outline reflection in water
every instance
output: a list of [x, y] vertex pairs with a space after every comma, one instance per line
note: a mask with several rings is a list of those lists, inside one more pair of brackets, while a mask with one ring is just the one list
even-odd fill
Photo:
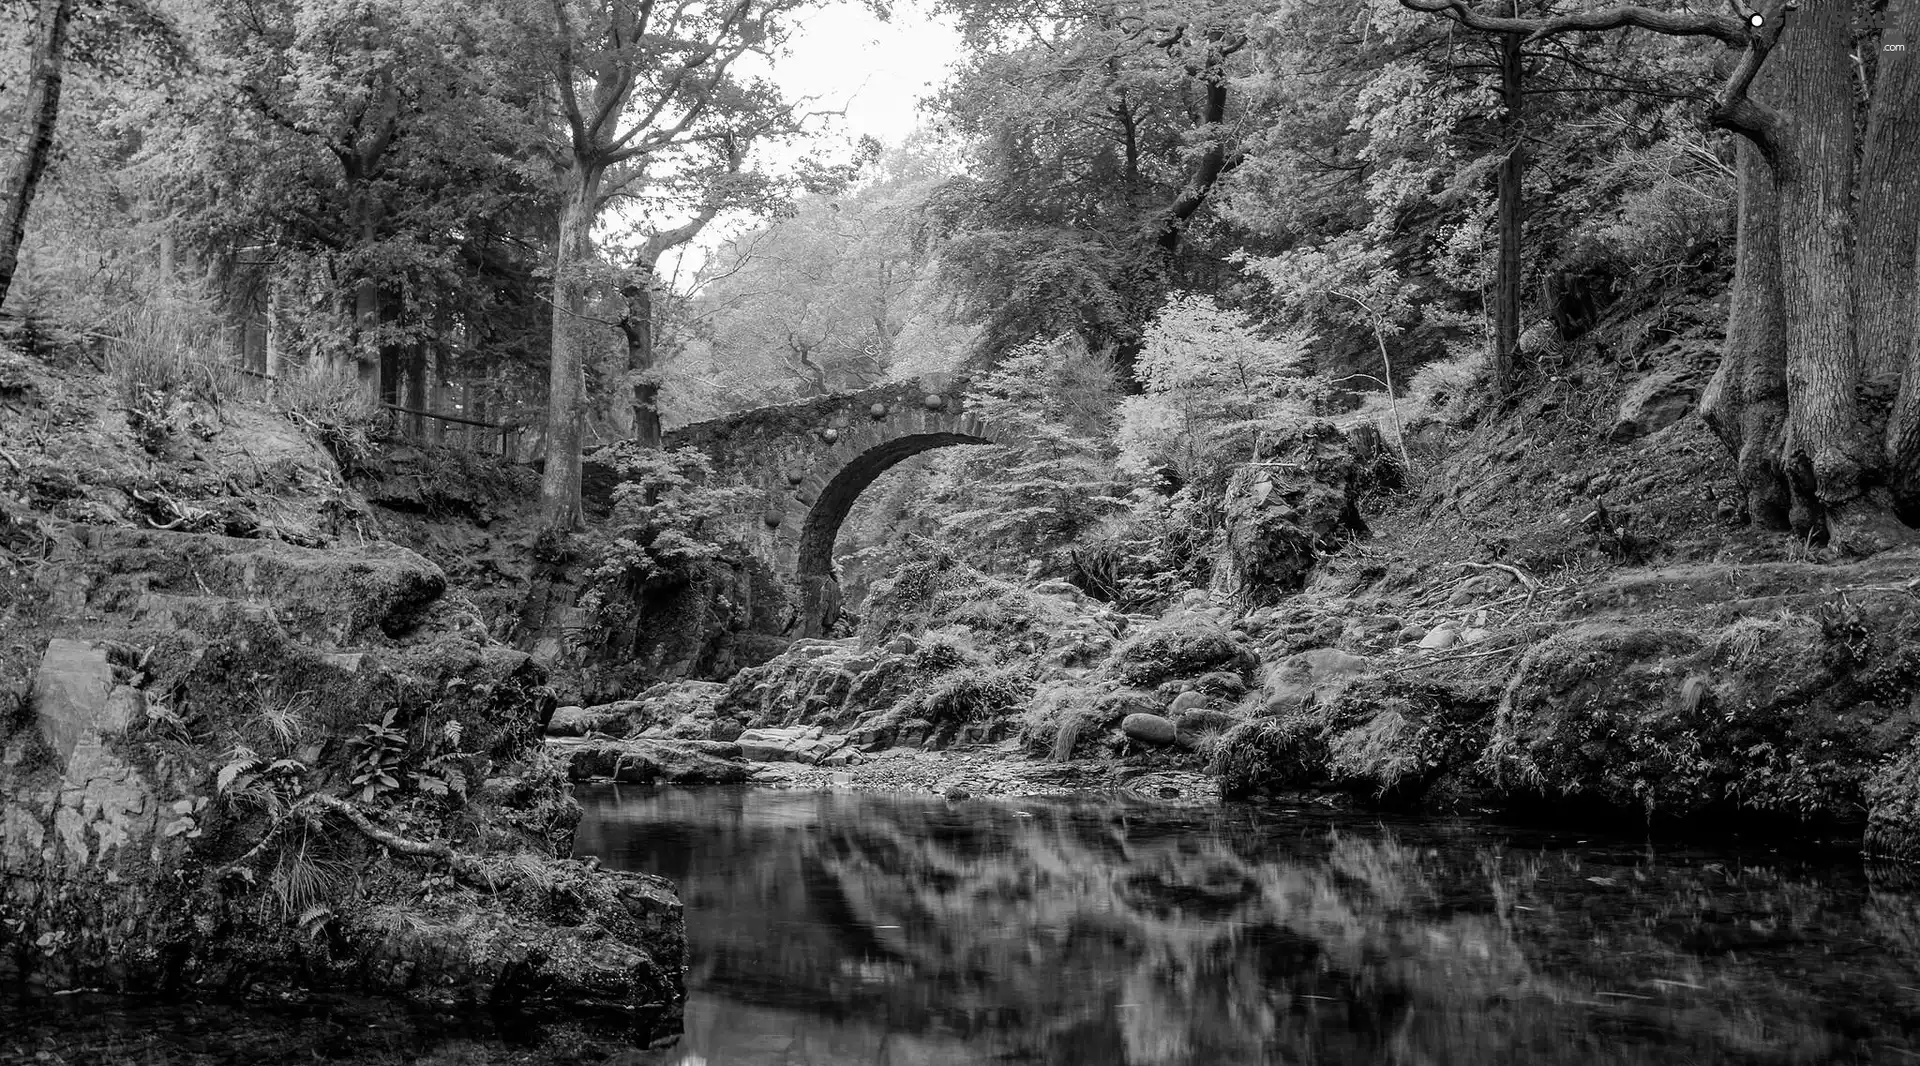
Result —
[[53, 995], [0, 985], [0, 1064], [26, 1066], [239, 1066], [321, 1062], [353, 1066], [571, 1066], [582, 1063], [624, 1063], [636, 1060], [633, 1035], [613, 1019], [601, 1024], [571, 1020], [555, 1024], [508, 1014], [443, 1014], [384, 1001], [322, 996], [304, 1004], [244, 1003], [141, 999], [91, 994]]
[[986, 1063], [1128, 1066], [1221, 1066], [1225, 1064], [1766, 1063], [1909, 1061], [1920, 1056], [1920, 898], [1871, 888], [1856, 869], [1724, 850], [1659, 851], [1462, 825], [1397, 824], [1241, 808], [1186, 813], [1117, 805], [973, 802], [759, 790], [640, 791], [585, 787], [577, 851], [679, 881], [694, 951], [685, 1041], [660, 1061], [685, 1066], [939, 1066]]

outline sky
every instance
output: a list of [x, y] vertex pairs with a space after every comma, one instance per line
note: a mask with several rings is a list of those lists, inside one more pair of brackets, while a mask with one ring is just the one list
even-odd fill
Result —
[[844, 126], [851, 134], [870, 134], [892, 145], [900, 142], [917, 124], [916, 103], [944, 81], [947, 68], [958, 53], [958, 37], [950, 25], [931, 21], [905, 4], [898, 4], [890, 22], [880, 22], [862, 2], [841, 0], [809, 13], [790, 42], [790, 52], [774, 67], [774, 77], [792, 97], [816, 96], [827, 109], [848, 108]]
[[[959, 52], [959, 34], [948, 24], [930, 20], [910, 4], [896, 2], [892, 19], [882, 23], [861, 0], [835, 0], [804, 14], [788, 43], [788, 51], [768, 71], [790, 99], [815, 97], [814, 111], [845, 111], [845, 117], [831, 119], [829, 143], [848, 145], [861, 134], [874, 136], [889, 146], [897, 145], [919, 125], [918, 101], [939, 87]], [[686, 284], [697, 264], [729, 238], [760, 223], [753, 219], [721, 218], [685, 249], [677, 270], [672, 257], [661, 266], [676, 287]], [[810, 145], [793, 145], [778, 149], [764, 163], [774, 170], [809, 153]]]

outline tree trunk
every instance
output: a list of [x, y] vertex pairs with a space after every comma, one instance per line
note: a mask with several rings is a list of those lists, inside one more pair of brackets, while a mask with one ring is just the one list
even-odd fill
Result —
[[591, 231], [599, 198], [600, 173], [597, 168], [576, 164], [561, 216], [554, 267], [551, 367], [544, 468], [541, 490], [541, 516], [551, 529], [574, 529], [582, 523], [581, 486], [581, 445], [585, 395], [584, 370], [592, 329], [585, 317], [587, 293], [586, 272], [592, 252]]
[[[460, 386], [461, 392], [461, 408], [463, 417], [469, 419], [477, 419], [475, 412], [477, 406], [473, 373], [463, 365], [463, 374]], [[458, 433], [461, 449], [472, 452], [474, 439], [471, 426], [461, 423], [459, 427]]]
[[[406, 369], [404, 397], [405, 405], [417, 412], [427, 410], [428, 340], [418, 338], [409, 347], [409, 357]], [[420, 440], [426, 437], [428, 419], [420, 414], [409, 415], [413, 436]]]
[[282, 304], [281, 292], [284, 282], [277, 274], [269, 277], [267, 284], [265, 335], [265, 375], [271, 379], [277, 379], [284, 373], [285, 339], [281, 322]]
[[354, 370], [362, 395], [370, 401], [377, 402], [382, 399], [381, 392], [380, 365], [381, 352], [375, 340], [380, 321], [380, 303], [377, 283], [372, 278], [362, 278], [355, 285], [354, 321], [356, 342], [354, 346]]
[[40, 178], [51, 156], [63, 79], [64, 48], [73, 11], [73, 0], [40, 0], [32, 54], [21, 109], [23, 120], [0, 187], [0, 303], [4, 301], [18, 267], [20, 246], [24, 238], [27, 216]]
[[1504, 395], [1510, 390], [1518, 364], [1521, 299], [1523, 197], [1524, 147], [1520, 126], [1524, 101], [1521, 35], [1504, 33], [1500, 40], [1500, 59], [1502, 106], [1501, 124], [1504, 153], [1497, 177], [1497, 221], [1499, 248], [1495, 288], [1495, 324], [1493, 372], [1496, 393]]
[[1860, 365], [1854, 326], [1856, 281], [1853, 276], [1854, 100], [1850, 62], [1850, 17], [1845, 6], [1823, 1], [1804, 6], [1781, 37], [1774, 55], [1781, 84], [1793, 86], [1794, 110], [1784, 129], [1775, 170], [1780, 203], [1783, 302], [1795, 313], [1786, 316], [1788, 407], [1785, 464], [1792, 496], [1790, 517], [1795, 530], [1840, 536], [1851, 512], [1865, 507], [1879, 465], [1866, 451], [1859, 402]]
[[[446, 354], [451, 332], [447, 323], [447, 317], [443, 314], [433, 340], [424, 351], [425, 363], [423, 368], [424, 400], [427, 410], [442, 414], [446, 413]], [[427, 420], [426, 436], [429, 443], [437, 446], [443, 443], [446, 422], [437, 418]]]
[[646, 447], [657, 448], [661, 445], [662, 435], [658, 405], [659, 386], [653, 375], [656, 357], [653, 326], [652, 271], [648, 271], [622, 289], [627, 309], [621, 325], [627, 344], [627, 370], [633, 382], [631, 402], [632, 419], [631, 432], [633, 440]]
[[1723, 359], [1701, 400], [1702, 415], [1734, 455], [1750, 519], [1765, 528], [1783, 530], [1789, 525], [1789, 496], [1781, 470], [1787, 406], [1785, 336], [1777, 200], [1771, 168], [1757, 147], [1743, 139], [1737, 141], [1738, 207], [1736, 266]]
[[[1859, 321], [1863, 364], [1869, 389], [1881, 389], [1889, 375], [1897, 379], [1897, 395], [1883, 435], [1889, 478], [1897, 511], [1908, 524], [1920, 525], [1920, 61], [1913, 56], [1881, 55], [1866, 132], [1861, 199], [1863, 229], [1858, 274], [1861, 280]], [[1903, 34], [1906, 41], [1920, 40], [1920, 3], [1909, 1], [1891, 7], [1885, 32]]]

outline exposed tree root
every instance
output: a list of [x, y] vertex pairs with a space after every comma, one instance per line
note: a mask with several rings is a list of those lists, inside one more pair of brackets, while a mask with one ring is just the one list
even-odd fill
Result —
[[1394, 674], [1456, 662], [1509, 653], [1525, 651], [1528, 645], [1520, 644], [1465, 654], [1429, 659], [1381, 671], [1385, 674]]
[[348, 801], [329, 794], [311, 794], [298, 800], [276, 819], [259, 842], [242, 856], [219, 871], [218, 879], [234, 876], [250, 878], [254, 865], [270, 852], [287, 829], [304, 819], [310, 819], [322, 814], [331, 814], [343, 819], [368, 839], [392, 852], [447, 863], [457, 879], [473, 887], [492, 892], [516, 879], [510, 876], [503, 878], [485, 863], [442, 842], [418, 840], [402, 836], [379, 826], [363, 811]]

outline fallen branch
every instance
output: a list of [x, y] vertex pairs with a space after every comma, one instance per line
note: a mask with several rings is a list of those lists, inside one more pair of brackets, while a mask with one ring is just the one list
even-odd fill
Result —
[[1523, 587], [1531, 591], [1538, 589], [1538, 581], [1518, 568], [1509, 564], [1494, 563], [1463, 562], [1458, 565], [1479, 570], [1490, 570], [1506, 572], [1514, 577], [1521, 583]]
[[21, 473], [23, 469], [21, 464], [11, 455], [3, 449], [0, 449], [0, 461], [4, 461], [16, 475]]
[[162, 505], [176, 516], [171, 521], [162, 523], [149, 516], [145, 519], [151, 528], [172, 531], [210, 517], [214, 513], [206, 509], [186, 506], [164, 491], [156, 491], [152, 497], [145, 496], [138, 489], [129, 489], [129, 493], [137, 502], [157, 511]]

